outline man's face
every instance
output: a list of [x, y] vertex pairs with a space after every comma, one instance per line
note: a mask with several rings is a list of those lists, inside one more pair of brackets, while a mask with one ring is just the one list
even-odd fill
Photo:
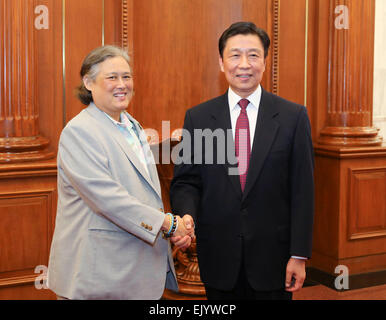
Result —
[[264, 47], [259, 37], [253, 34], [246, 34], [248, 35], [239, 34], [228, 39], [223, 52], [223, 57], [219, 58], [220, 67], [226, 78], [232, 90], [241, 97], [245, 98], [254, 92], [260, 83], [265, 69]]
[[92, 95], [95, 105], [116, 120], [119, 120], [120, 113], [127, 108], [133, 94], [133, 81], [130, 68], [128, 64], [124, 58], [118, 56], [106, 60], [99, 65], [99, 72], [94, 82], [90, 79], [84, 79], [86, 88], [92, 92]]

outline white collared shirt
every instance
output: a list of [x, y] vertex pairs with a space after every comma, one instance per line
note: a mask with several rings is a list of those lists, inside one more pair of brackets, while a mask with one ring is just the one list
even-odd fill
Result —
[[[245, 99], [248, 99], [250, 103], [248, 105], [246, 109], [247, 114], [249, 122], [250, 133], [251, 141], [251, 146], [252, 148], [256, 125], [257, 119], [262, 92], [260, 84], [257, 89], [249, 96]], [[229, 87], [228, 94], [228, 102], [229, 104], [231, 121], [233, 137], [235, 140], [235, 134], [237, 118], [238, 118], [240, 114], [241, 108], [238, 104], [242, 98], [239, 96]]]

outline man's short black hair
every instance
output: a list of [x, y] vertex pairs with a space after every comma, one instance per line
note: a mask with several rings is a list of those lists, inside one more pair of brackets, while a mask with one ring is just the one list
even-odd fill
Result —
[[257, 27], [254, 23], [250, 22], [245, 22], [241, 21], [243, 22], [238, 22], [234, 23], [227, 29], [223, 33], [219, 39], [219, 54], [223, 59], [223, 52], [226, 45], [227, 40], [231, 37], [241, 34], [245, 35], [252, 34], [257, 35], [261, 41], [264, 48], [264, 58], [267, 57], [270, 44], [270, 39], [266, 31], [262, 29]]

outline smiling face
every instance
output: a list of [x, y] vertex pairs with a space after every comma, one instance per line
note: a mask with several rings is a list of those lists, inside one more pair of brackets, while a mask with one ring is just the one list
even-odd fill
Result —
[[219, 58], [220, 67], [226, 78], [232, 90], [242, 98], [246, 98], [256, 90], [262, 79], [265, 68], [264, 48], [259, 36], [252, 34], [238, 34], [228, 39], [223, 52], [223, 57]]
[[93, 101], [97, 107], [111, 116], [115, 120], [119, 121], [120, 113], [127, 108], [133, 94], [133, 82], [130, 67], [123, 57], [117, 56], [118, 57], [109, 58], [98, 65], [99, 71], [94, 81], [87, 75], [83, 78], [84, 86], [92, 93]]

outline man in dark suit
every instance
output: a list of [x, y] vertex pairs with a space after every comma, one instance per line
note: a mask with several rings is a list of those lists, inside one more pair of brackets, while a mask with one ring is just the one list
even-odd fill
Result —
[[[208, 299], [292, 299], [292, 293], [302, 287], [305, 277], [305, 260], [311, 256], [314, 199], [313, 170], [313, 151], [309, 121], [305, 107], [285, 100], [264, 90], [260, 84], [265, 69], [270, 40], [265, 31], [248, 22], [239, 22], [230, 26], [219, 39], [220, 66], [229, 84], [229, 89], [225, 94], [190, 109], [186, 113], [183, 133], [182, 163], [176, 165], [171, 187], [171, 203], [174, 214], [191, 213], [196, 226], [197, 250], [201, 278], [205, 286]], [[212, 144], [206, 142], [208, 130], [214, 133]]]

